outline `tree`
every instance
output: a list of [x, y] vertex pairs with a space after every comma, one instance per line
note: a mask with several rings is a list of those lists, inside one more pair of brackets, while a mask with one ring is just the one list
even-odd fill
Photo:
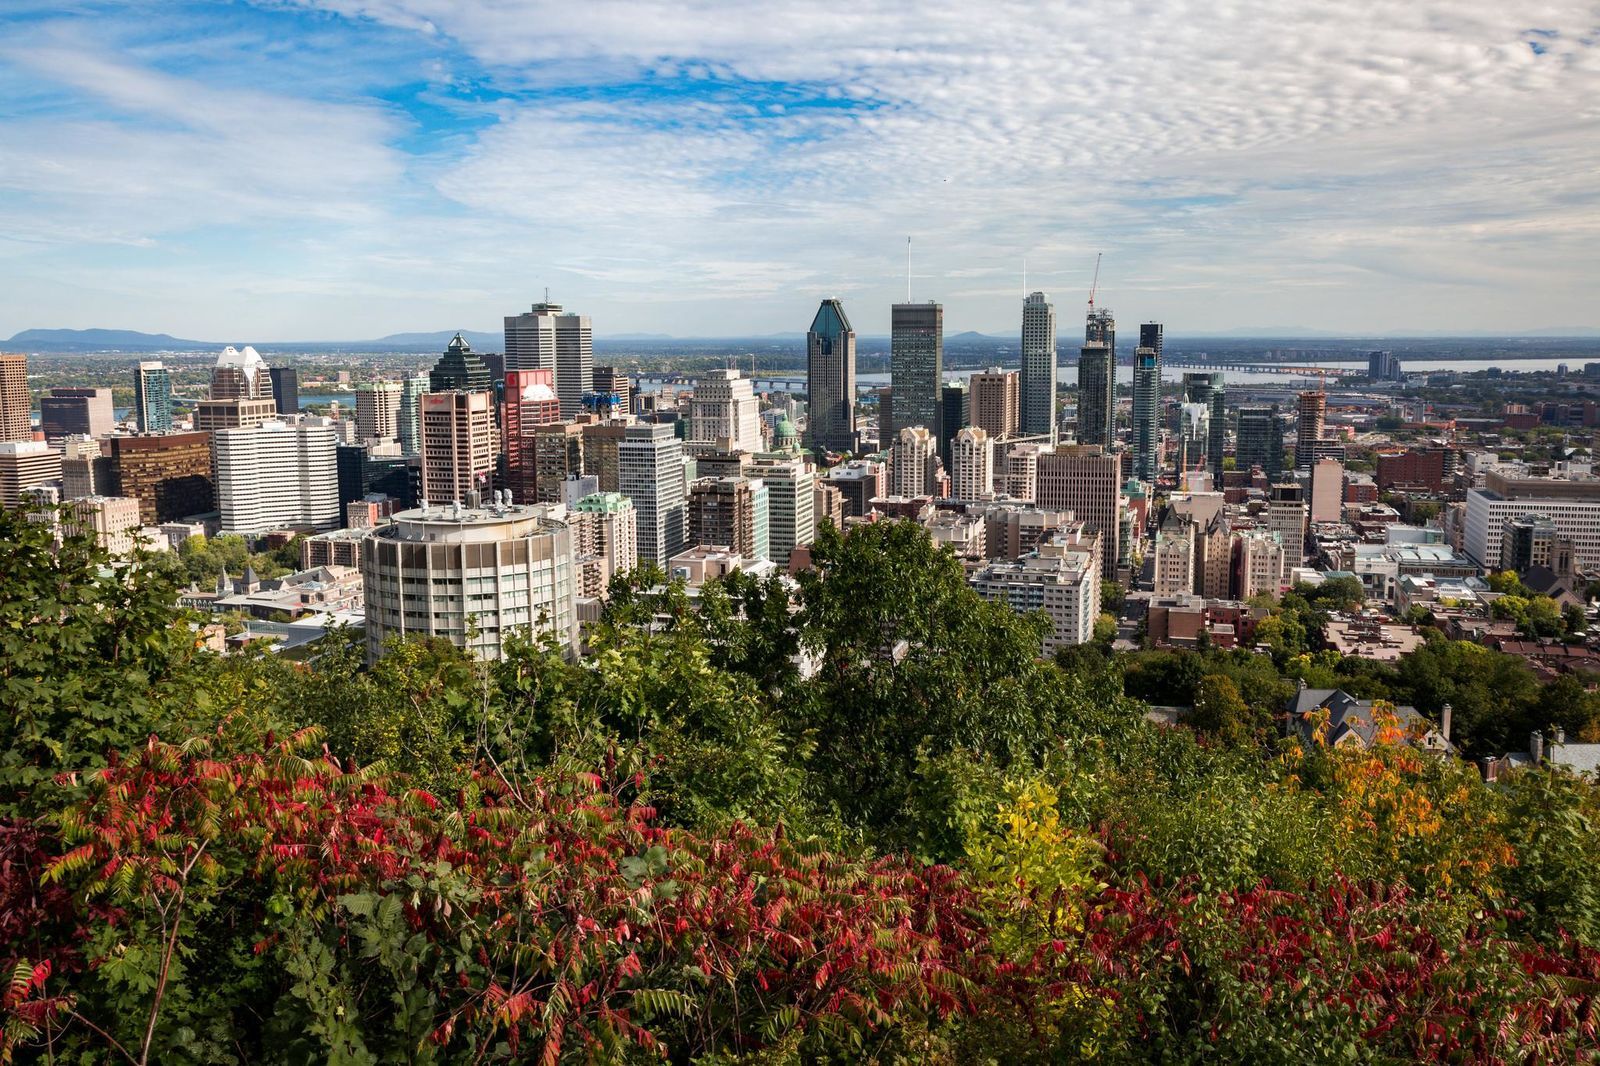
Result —
[[1221, 674], [1206, 674], [1200, 681], [1189, 721], [1195, 729], [1231, 746], [1241, 746], [1254, 740], [1260, 728], [1231, 678]]

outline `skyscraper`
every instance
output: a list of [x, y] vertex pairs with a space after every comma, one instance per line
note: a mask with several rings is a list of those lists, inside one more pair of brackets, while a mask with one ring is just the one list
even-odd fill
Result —
[[209, 398], [215, 400], [265, 400], [273, 397], [269, 372], [264, 360], [253, 347], [247, 346], [240, 350], [230, 345], [223, 349], [212, 371]]
[[278, 413], [285, 416], [298, 414], [300, 410], [298, 392], [298, 370], [292, 367], [270, 367], [268, 371], [271, 393]]
[[611, 398], [615, 398], [615, 411], [610, 411], [597, 409], [597, 413], [606, 418], [629, 414], [632, 410], [632, 383], [630, 377], [612, 366], [598, 366], [594, 368], [592, 379], [594, 392], [604, 401], [603, 407], [611, 407]]
[[688, 503], [689, 544], [699, 546], [715, 546], [729, 548], [747, 559], [765, 559], [770, 557], [770, 511], [766, 488], [761, 480], [740, 476], [700, 478], [691, 484]]
[[1081, 350], [1078, 367], [1078, 422], [1077, 439], [1080, 444], [1093, 445], [1109, 448], [1114, 441], [1115, 399], [1115, 352], [1102, 340], [1093, 340], [1085, 343]]
[[333, 425], [308, 423], [293, 425], [274, 420], [253, 427], [218, 430], [213, 436], [217, 502], [222, 532], [255, 535], [286, 528], [334, 529], [341, 524]]
[[553, 371], [563, 418], [576, 418], [584, 412], [583, 398], [593, 388], [593, 347], [592, 326], [589, 317], [565, 312], [561, 305], [545, 302], [534, 304], [529, 312], [505, 317], [505, 367], [506, 371], [526, 369], [547, 369]]
[[810, 447], [828, 450], [849, 451], [856, 449], [854, 404], [856, 389], [856, 336], [838, 299], [823, 299], [807, 334], [808, 435]]
[[429, 374], [429, 392], [440, 393], [454, 391], [491, 391], [494, 386], [492, 375], [484, 361], [472, 351], [470, 344], [457, 332]]
[[[940, 456], [948, 469], [952, 459], [951, 444], [959, 430], [972, 424], [971, 415], [971, 397], [968, 382], [950, 381], [941, 386], [940, 421], [945, 433], [940, 442]], [[882, 447], [886, 449], [892, 446], [894, 438], [890, 437], [883, 442]]]
[[682, 442], [675, 436], [672, 425], [665, 423], [645, 423], [628, 426], [618, 449], [620, 491], [632, 500], [637, 513], [638, 558], [642, 562], [653, 562], [664, 567], [673, 556], [682, 550], [687, 531], [687, 484]]
[[160, 361], [143, 361], [138, 364], [135, 382], [134, 416], [137, 429], [142, 433], [163, 433], [171, 431], [173, 425], [171, 404], [172, 396], [170, 373]]
[[1282, 473], [1284, 452], [1283, 429], [1276, 406], [1248, 406], [1239, 408], [1236, 450], [1236, 465], [1239, 470], [1247, 471], [1258, 465], [1269, 478], [1275, 479]]
[[977, 501], [993, 493], [994, 485], [994, 444], [983, 428], [974, 426], [961, 429], [955, 434], [953, 443], [952, 494], [955, 499], [965, 501]]
[[[505, 475], [504, 487], [510, 491], [515, 502], [521, 504], [540, 502], [537, 483], [537, 452], [536, 427], [560, 421], [560, 403], [555, 391], [553, 372], [548, 370], [507, 370], [499, 420], [502, 462]], [[573, 445], [581, 460], [581, 441], [574, 440]], [[555, 485], [555, 498], [559, 501], [559, 485]]]
[[[1212, 473], [1214, 487], [1220, 486], [1226, 438], [1225, 378], [1221, 372], [1189, 372], [1183, 376], [1184, 402], [1202, 404], [1208, 408], [1208, 435], [1203, 443], [1206, 456], [1206, 469]], [[1195, 464], [1197, 456], [1191, 453], [1187, 458], [1191, 469]]]
[[403, 384], [389, 380], [359, 384], [356, 389], [356, 431], [358, 439], [365, 441], [389, 441], [398, 437], [399, 416], [403, 395]]
[[31, 396], [27, 382], [27, 355], [0, 353], [0, 441], [28, 442], [32, 440], [31, 409]]
[[1043, 292], [1032, 292], [1024, 299], [1022, 319], [1019, 432], [1024, 435], [1053, 434], [1055, 427], [1055, 401], [1057, 386], [1057, 352], [1055, 310]]
[[424, 394], [421, 415], [422, 441], [422, 498], [432, 505], [456, 503], [471, 504], [474, 492], [480, 501], [486, 499], [491, 489], [496, 459], [494, 448], [494, 413], [491, 391], [451, 390]]
[[1038, 456], [1037, 477], [1037, 504], [1042, 509], [1069, 511], [1101, 536], [1102, 576], [1115, 579], [1121, 545], [1121, 456], [1096, 445], [1061, 445]]
[[53, 443], [69, 435], [105, 436], [111, 432], [115, 424], [112, 390], [108, 388], [56, 387], [40, 399], [40, 428], [47, 440]]
[[696, 379], [691, 408], [690, 439], [699, 442], [729, 441], [731, 449], [753, 453], [762, 449], [758, 402], [754, 395], [751, 382], [735, 370], [715, 370], [702, 375]]
[[891, 383], [894, 399], [894, 421], [896, 429], [923, 426], [935, 440], [941, 439], [940, 395], [943, 365], [942, 306], [935, 302], [894, 304], [892, 308], [891, 337]]
[[940, 463], [935, 442], [930, 431], [921, 425], [903, 428], [890, 452], [889, 467], [889, 491], [891, 495], [911, 497], [936, 495], [939, 479]]
[[429, 391], [430, 379], [428, 374], [419, 374], [402, 379], [401, 401], [397, 419], [397, 434], [403, 454], [410, 456], [420, 454], [421, 446], [421, 406], [422, 396]]
[[[993, 441], [1009, 440], [1016, 435], [1019, 423], [1020, 375], [1018, 371], [1008, 371], [998, 367], [991, 368], [972, 374], [969, 380], [970, 424], [983, 429]], [[959, 427], [947, 427], [952, 438]]]
[[782, 456], [771, 453], [755, 457], [750, 469], [751, 476], [760, 478], [768, 490], [770, 557], [781, 566], [786, 565], [795, 548], [810, 545], [815, 538], [816, 520], [815, 509], [816, 473], [805, 459], [799, 456]]
[[1320, 390], [1301, 392], [1298, 397], [1298, 414], [1295, 455], [1295, 468], [1301, 470], [1310, 470], [1316, 456], [1316, 443], [1323, 439], [1326, 408], [1326, 393]]
[[1160, 444], [1161, 410], [1160, 406], [1161, 356], [1158, 349], [1140, 344], [1134, 356], [1132, 431], [1132, 476], [1142, 481], [1152, 481], [1156, 477]]

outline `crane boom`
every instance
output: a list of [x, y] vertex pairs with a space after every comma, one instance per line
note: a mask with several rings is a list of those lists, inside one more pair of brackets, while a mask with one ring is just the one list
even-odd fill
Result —
[[1091, 288], [1088, 300], [1089, 309], [1092, 311], [1094, 307], [1095, 297], [1097, 290], [1099, 269], [1103, 253], [1097, 253], [1095, 266]]

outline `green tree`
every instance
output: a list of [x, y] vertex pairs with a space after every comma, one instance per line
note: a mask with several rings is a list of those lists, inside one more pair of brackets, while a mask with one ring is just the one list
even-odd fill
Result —
[[1240, 746], [1255, 740], [1260, 727], [1233, 681], [1224, 674], [1208, 674], [1201, 678], [1196, 694], [1190, 721], [1196, 730], [1214, 737], [1226, 744]]

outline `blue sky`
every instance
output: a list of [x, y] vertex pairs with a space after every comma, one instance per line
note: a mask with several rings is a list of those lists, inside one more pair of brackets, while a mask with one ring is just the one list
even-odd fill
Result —
[[544, 294], [593, 316], [598, 334], [642, 331], [706, 336], [803, 330], [820, 296], [842, 296], [858, 331], [885, 332], [890, 302], [904, 295], [905, 236], [913, 236], [913, 293], [945, 302], [949, 329], [1016, 330], [1025, 259], [1030, 285], [1050, 292], [1069, 321], [1083, 303], [1096, 252], [1104, 252], [1102, 299], [1126, 319], [1163, 319], [1172, 333], [1290, 325], [1354, 333], [1600, 325], [1600, 3], [1356, 0], [1336, 5], [1262, 0], [1096, 0], [1067, 4], [815, 0], [809, 3], [516, 3], [509, 0], [345, 0], [139, 4], [14, 0], [0, 7], [0, 338], [23, 328], [111, 326], [230, 341], [358, 338], [411, 329], [486, 328]]

